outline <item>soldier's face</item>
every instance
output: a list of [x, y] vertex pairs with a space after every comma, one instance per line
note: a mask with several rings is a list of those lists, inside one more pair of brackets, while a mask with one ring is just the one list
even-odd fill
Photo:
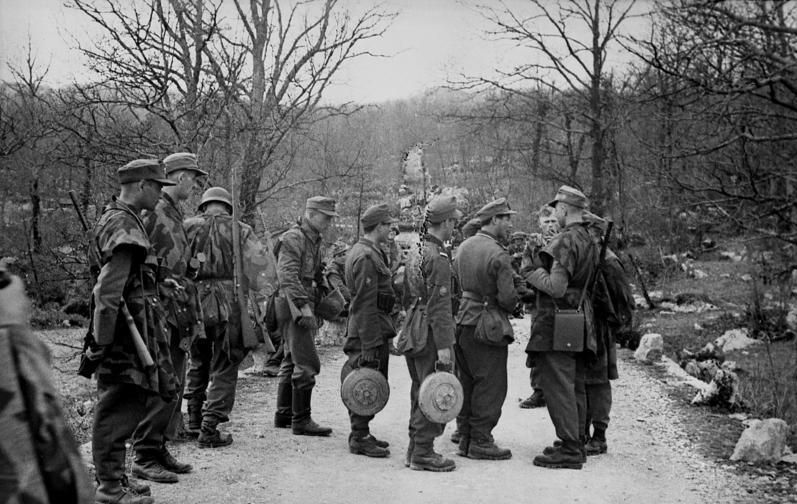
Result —
[[159, 199], [162, 185], [152, 180], [145, 180], [140, 183], [139, 206], [141, 209], [152, 210], [155, 208]]
[[566, 225], [567, 209], [567, 204], [560, 202], [557, 203], [553, 214], [559, 226], [562, 228]]
[[559, 232], [559, 224], [554, 214], [550, 214], [550, 215], [539, 218], [539, 223], [542, 234], [546, 239], [553, 236]]
[[320, 233], [325, 233], [330, 226], [334, 217], [325, 214], [320, 212], [313, 212], [309, 215], [308, 219], [313, 227]]
[[196, 172], [185, 171], [180, 175], [178, 184], [179, 190], [178, 198], [183, 200], [188, 198], [193, 194], [199, 191], [202, 187], [201, 180], [202, 177], [197, 177]]
[[511, 215], [506, 215], [504, 216], [497, 217], [496, 216], [494, 220], [497, 228], [497, 237], [501, 240], [505, 242], [508, 240], [511, 234], [513, 227], [511, 220]]

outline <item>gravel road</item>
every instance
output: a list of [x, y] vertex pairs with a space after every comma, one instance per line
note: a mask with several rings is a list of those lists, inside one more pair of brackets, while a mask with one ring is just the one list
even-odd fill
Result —
[[543, 469], [532, 465], [532, 458], [555, 438], [546, 409], [524, 410], [517, 407], [518, 400], [530, 394], [524, 349], [529, 324], [528, 319], [515, 321], [518, 340], [509, 349], [509, 391], [500, 423], [494, 432], [498, 444], [513, 449], [511, 461], [476, 461], [455, 456], [455, 446], [447, 440], [454, 427], [450, 423], [436, 448], [457, 461], [457, 470], [450, 473], [415, 472], [403, 466], [403, 456], [406, 449], [410, 380], [403, 358], [391, 358], [390, 371], [391, 396], [387, 406], [372, 423], [372, 432], [391, 443], [391, 458], [372, 459], [347, 453], [348, 418], [339, 396], [339, 374], [344, 358], [339, 348], [323, 349], [323, 367], [314, 396], [314, 417], [335, 429], [330, 438], [295, 437], [289, 431], [272, 427], [276, 380], [241, 375], [238, 397], [231, 422], [222, 427], [234, 435], [234, 445], [216, 450], [200, 450], [193, 444], [177, 444], [172, 451], [182, 460], [194, 463], [195, 470], [173, 485], [153, 484], [153, 495], [158, 503], [364, 503], [466, 503], [531, 501], [535, 503], [667, 503], [750, 502], [747, 479], [699, 455], [687, 439], [683, 422], [662, 384], [625, 351], [621, 351], [620, 379], [614, 383], [613, 416], [608, 434], [609, 452], [590, 459], [582, 471]]

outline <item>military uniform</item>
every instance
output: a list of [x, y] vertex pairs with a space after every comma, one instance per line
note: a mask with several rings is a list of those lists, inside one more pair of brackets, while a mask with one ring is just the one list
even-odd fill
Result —
[[3, 434], [0, 438], [0, 500], [5, 503], [82, 504], [92, 501], [93, 490], [77, 445], [63, 414], [58, 393], [52, 379], [52, 368], [49, 349], [29, 328], [30, 305], [21, 279], [6, 273], [0, 263], [0, 430]]
[[[345, 265], [345, 280], [351, 294], [346, 338], [343, 349], [348, 358], [341, 371], [341, 383], [355, 369], [363, 365], [374, 367], [387, 378], [389, 355], [389, 341], [396, 333], [390, 314], [395, 303], [395, 294], [392, 287], [391, 272], [387, 264], [387, 257], [378, 245], [364, 236], [348, 252]], [[351, 430], [349, 441], [350, 452], [372, 456], [383, 457], [389, 454], [386, 444], [373, 437], [370, 432], [369, 424], [374, 416], [363, 416], [349, 411]], [[386, 204], [370, 206], [364, 213], [361, 219], [364, 228], [393, 222]], [[371, 360], [365, 360], [363, 355], [367, 352]]]
[[[239, 365], [246, 353], [242, 336], [239, 304], [235, 302], [234, 286], [233, 220], [229, 212], [210, 213], [205, 206], [214, 202], [227, 205], [232, 210], [231, 197], [224, 188], [214, 187], [205, 191], [200, 206], [201, 214], [184, 221], [192, 257], [204, 253], [206, 260], [200, 264], [197, 274], [197, 286], [202, 305], [206, 338], [195, 341], [190, 350], [191, 360], [185, 396], [189, 410], [202, 407], [202, 421], [199, 441], [200, 447], [224, 446], [232, 442], [230, 435], [222, 436], [215, 427], [220, 423], [227, 422], [234, 403]], [[243, 289], [266, 297], [276, 283], [273, 260], [259, 241], [251, 227], [239, 222], [242, 262], [241, 267]]]
[[[453, 316], [456, 286], [451, 255], [439, 238], [431, 234], [423, 236], [422, 255], [412, 255], [405, 269], [406, 283], [405, 288], [413, 301], [422, 305], [429, 324], [429, 332], [425, 347], [405, 356], [411, 379], [411, 412], [409, 424], [409, 435], [410, 439], [407, 464], [414, 469], [424, 469], [436, 471], [446, 471], [455, 469], [455, 464], [435, 453], [433, 447], [434, 439], [442, 434], [446, 425], [433, 422], [426, 418], [419, 406], [419, 392], [422, 382], [435, 371], [438, 349], [453, 349], [456, 328]], [[462, 214], [457, 210], [455, 197], [438, 196], [430, 202], [427, 208], [427, 220], [433, 224], [460, 218]]]
[[[473, 458], [504, 459], [511, 457], [511, 451], [495, 447], [492, 431], [500, 419], [502, 406], [507, 392], [507, 348], [508, 340], [499, 335], [500, 340], [490, 343], [476, 339], [476, 328], [483, 310], [491, 309], [511, 334], [511, 326], [508, 319], [518, 302], [518, 296], [514, 286], [511, 259], [505, 248], [500, 244], [498, 238], [483, 229], [460, 245], [454, 262], [455, 268], [462, 292], [462, 300], [456, 319], [456, 367], [463, 387], [464, 401], [462, 409], [457, 419], [458, 431], [460, 435], [460, 454]], [[487, 204], [476, 214], [484, 221], [497, 216], [515, 214], [503, 198]]]
[[[166, 316], [158, 296], [156, 274], [157, 266], [146, 231], [136, 209], [115, 198], [104, 210], [92, 233], [94, 244], [90, 249], [92, 267], [101, 270], [93, 291], [93, 337], [97, 346], [90, 351], [94, 358], [100, 360], [96, 373], [98, 382], [99, 398], [95, 407], [92, 437], [92, 450], [97, 479], [100, 483], [96, 497], [98, 502], [110, 502], [122, 495], [121, 485], [125, 466], [125, 444], [146, 412], [157, 406], [163, 401], [172, 401], [176, 398], [178, 386], [170, 354]], [[118, 173], [121, 184], [150, 179], [162, 185], [174, 184], [165, 178], [162, 167], [156, 160], [136, 160], [121, 168]], [[121, 305], [123, 300], [155, 364], [154, 369], [146, 369], [137, 353]], [[140, 502], [152, 502], [143, 498]]]
[[[558, 438], [563, 442], [558, 451], [550, 450], [534, 460], [535, 465], [580, 469], [583, 461], [583, 427], [586, 417], [586, 401], [584, 379], [585, 355], [587, 351], [595, 352], [595, 342], [587, 335], [583, 352], [554, 351], [554, 320], [556, 309], [569, 309], [577, 307], [583, 291], [597, 266], [598, 252], [584, 222], [571, 222], [544, 248], [543, 253], [551, 264], [547, 267], [539, 268], [528, 274], [527, 281], [537, 289], [537, 314], [532, 325], [530, 339], [526, 351], [532, 355], [540, 373], [540, 383], [545, 393], [547, 407]], [[563, 185], [551, 206], [564, 202], [581, 209], [586, 207], [586, 197], [578, 190]], [[594, 335], [588, 327], [587, 334]], [[587, 295], [585, 303], [590, 302]]]
[[[315, 307], [321, 298], [322, 264], [321, 235], [310, 223], [305, 217], [281, 236], [277, 262], [280, 290], [275, 302], [278, 327], [283, 339], [284, 357], [278, 374], [277, 409], [275, 416], [275, 427], [291, 427], [294, 434], [329, 436], [331, 429], [321, 427], [311, 419], [311, 401], [316, 376], [320, 371], [320, 362], [314, 340], [316, 332], [314, 325], [309, 326], [299, 324], [302, 317], [293, 314], [298, 309], [306, 319], [315, 317]], [[334, 199], [323, 197], [312, 197], [307, 200], [306, 209], [320, 212], [332, 217], [337, 216]]]
[[[142, 220], [159, 263], [159, 280], [158, 289], [167, 317], [171, 355], [179, 385], [177, 399], [171, 403], [164, 402], [149, 410], [133, 437], [133, 447], [136, 454], [135, 474], [144, 478], [164, 481], [164, 476], [170, 481], [176, 481], [176, 477], [166, 474], [153, 477], [147, 476], [146, 466], [158, 461], [165, 469], [179, 473], [191, 472], [191, 465], [178, 463], [169, 453], [165, 446], [165, 440], [175, 440], [182, 423], [181, 407], [186, 375], [186, 356], [196, 335], [203, 331], [197, 308], [196, 290], [192, 281], [186, 277], [189, 260], [188, 238], [183, 227], [184, 216], [181, 207], [166, 192], [162, 192], [155, 210], [142, 212]], [[192, 170], [199, 176], [207, 176], [206, 172], [198, 168], [195, 154], [179, 153], [168, 156], [164, 161], [167, 175], [177, 170]], [[164, 281], [169, 280], [177, 285], [170, 284]]]

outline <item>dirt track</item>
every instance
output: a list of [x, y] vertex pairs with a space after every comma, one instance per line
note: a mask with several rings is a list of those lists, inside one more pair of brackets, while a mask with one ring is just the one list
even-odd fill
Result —
[[747, 481], [697, 454], [687, 440], [679, 417], [661, 383], [621, 351], [620, 380], [614, 382], [614, 405], [609, 437], [609, 453], [591, 458], [582, 471], [541, 469], [532, 465], [532, 458], [555, 438], [545, 409], [521, 410], [516, 402], [530, 393], [523, 349], [529, 321], [517, 321], [518, 341], [510, 347], [509, 372], [509, 391], [500, 423], [494, 432], [498, 444], [513, 449], [512, 460], [493, 462], [471, 460], [455, 456], [455, 446], [447, 440], [454, 427], [450, 423], [436, 447], [457, 461], [457, 470], [451, 473], [416, 472], [404, 467], [409, 406], [409, 377], [403, 358], [390, 358], [391, 397], [387, 406], [372, 423], [372, 432], [391, 443], [392, 456], [387, 459], [372, 459], [347, 453], [348, 418], [339, 397], [339, 373], [344, 357], [338, 348], [324, 349], [322, 357], [324, 364], [314, 396], [314, 417], [335, 429], [331, 438], [300, 437], [272, 426], [276, 380], [241, 375], [238, 396], [231, 423], [222, 426], [236, 438], [232, 446], [215, 450], [200, 450], [193, 444], [176, 445], [172, 451], [182, 460], [194, 463], [194, 473], [182, 476], [180, 483], [172, 485], [153, 484], [153, 495], [158, 503], [339, 503], [362, 502], [379, 504], [418, 502], [450, 503], [530, 501], [536, 503], [667, 503], [748, 502]]

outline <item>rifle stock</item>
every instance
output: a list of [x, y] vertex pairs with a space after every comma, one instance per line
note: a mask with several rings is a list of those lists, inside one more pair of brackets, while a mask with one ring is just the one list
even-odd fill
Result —
[[[138, 356], [141, 362], [145, 368], [153, 368], [155, 364], [137, 327], [133, 318], [124, 300], [125, 299], [121, 299], [119, 308], [126, 322], [130, 335]], [[89, 232], [88, 224], [79, 206], [74, 190], [70, 190], [69, 195], [84, 231], [87, 233]], [[102, 257], [100, 253], [98, 257]]]
[[237, 204], [235, 184], [235, 168], [231, 167], [231, 174], [232, 221], [232, 234], [234, 277], [234, 297], [239, 309], [241, 336], [244, 348], [248, 349], [255, 348], [258, 344], [258, 340], [253, 328], [248, 309], [248, 297], [243, 282], [242, 255], [238, 205]]

